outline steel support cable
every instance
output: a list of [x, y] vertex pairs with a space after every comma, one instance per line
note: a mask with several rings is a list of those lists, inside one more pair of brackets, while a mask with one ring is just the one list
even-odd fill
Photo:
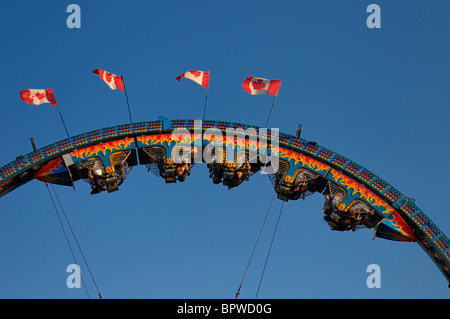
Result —
[[264, 220], [258, 236], [256, 241], [252, 252], [246, 268], [242, 279], [240, 285], [236, 294], [235, 299], [237, 299], [240, 293], [241, 288], [248, 270], [254, 254], [257, 246], [264, 227], [269, 214], [276, 195], [277, 195], [276, 191], [275, 193], [270, 204]]
[[63, 213], [67, 223], [76, 243], [84, 262], [85, 263], [91, 278], [97, 291], [99, 298], [102, 299], [102, 296], [97, 285], [93, 275], [88, 264], [80, 245], [74, 232], [72, 227], [59, 198], [53, 185], [51, 185], [54, 193]]
[[[61, 227], [65, 237], [71, 253], [74, 260], [77, 265], [78, 263], [74, 253], [68, 237], [61, 219], [54, 201], [53, 196], [52, 196], [49, 188], [47, 183], [45, 183], [46, 186], [51, 200], [57, 216]], [[87, 295], [90, 300], [90, 296], [85, 283], [82, 275], [80, 275], [84, 287]]]
[[266, 258], [262, 274], [260, 280], [255, 298], [256, 299], [257, 299], [260, 288], [265, 271], [270, 254], [272, 246], [275, 236], [278, 226], [282, 211], [284, 206], [284, 202], [282, 202], [282, 206], [281, 206], [280, 210], [276, 224], [272, 238]]

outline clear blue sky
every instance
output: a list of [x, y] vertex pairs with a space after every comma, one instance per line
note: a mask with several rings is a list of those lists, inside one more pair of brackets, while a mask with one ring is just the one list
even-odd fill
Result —
[[[33, 106], [20, 101], [19, 92], [26, 88], [52, 88], [71, 135], [129, 122], [124, 93], [110, 90], [91, 70], [98, 68], [124, 75], [134, 121], [156, 120], [158, 116], [202, 119], [205, 89], [189, 80], [175, 81], [176, 76], [190, 69], [211, 71], [207, 118], [264, 126], [272, 101], [272, 96], [253, 96], [242, 90], [241, 82], [249, 75], [283, 80], [269, 126], [294, 135], [299, 123], [303, 124], [303, 137], [335, 151], [369, 169], [408, 196], [415, 198], [418, 206], [449, 236], [450, 217], [448, 213], [449, 169], [450, 44], [448, 40], [450, 3], [446, 1], [320, 1], [98, 1], [2, 1], [0, 7], [2, 120], [0, 127], [0, 167], [31, 151], [30, 136], [41, 147], [67, 137], [56, 109], [48, 104]], [[104, 298], [234, 298], [274, 191], [266, 175], [258, 175], [232, 191], [211, 182], [205, 164], [198, 164], [186, 182], [168, 185], [139, 165], [118, 191], [91, 196], [89, 184], [79, 181], [75, 191], [70, 187], [55, 186]], [[258, 298], [448, 298], [450, 294], [445, 278], [417, 243], [401, 243], [378, 239], [371, 241], [372, 230], [342, 233], [332, 232], [322, 218], [323, 195], [316, 194], [304, 200], [285, 204]], [[0, 199], [0, 298], [87, 298], [84, 289], [66, 288], [66, 266], [74, 263], [44, 184], [34, 180]], [[275, 202], [239, 297], [254, 298], [281, 203]], [[81, 7], [81, 29], [66, 28], [67, 6], [73, 2]], [[375, 263], [381, 267], [381, 289], [366, 288], [367, 265]], [[381, 29], [368, 29], [366, 7], [373, 2], [381, 7]], [[92, 299], [97, 294], [77, 254]]]

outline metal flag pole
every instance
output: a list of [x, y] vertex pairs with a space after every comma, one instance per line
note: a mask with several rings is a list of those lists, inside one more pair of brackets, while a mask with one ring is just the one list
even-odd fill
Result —
[[205, 101], [204, 109], [203, 120], [205, 120], [206, 113], [207, 101], [208, 94], [209, 82], [209, 75], [210, 71], [209, 71], [204, 74], [205, 77], [205, 74], [208, 74], [208, 80], [206, 88]]
[[125, 85], [125, 83], [122, 73], [121, 76], [124, 88], [124, 91], [127, 103], [128, 111], [130, 119], [130, 124], [132, 124], [132, 118], [130, 108], [127, 92]]
[[271, 115], [277, 98], [277, 96], [276, 94], [270, 111], [270, 112], [268, 117], [266, 123], [265, 127], [267, 128], [269, 121]]
[[205, 120], [206, 112], [207, 101], [208, 93], [208, 86], [206, 89], [205, 102], [204, 109], [203, 120]]
[[58, 104], [56, 104], [57, 109], [60, 116], [61, 120], [63, 124], [68, 137], [70, 140], [70, 135], [67, 128], [63, 118], [60, 110]]

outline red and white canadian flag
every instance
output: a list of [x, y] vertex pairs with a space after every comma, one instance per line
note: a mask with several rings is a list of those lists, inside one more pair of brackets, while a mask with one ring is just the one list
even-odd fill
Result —
[[252, 76], [246, 78], [242, 85], [245, 91], [246, 91], [253, 95], [268, 94], [272, 95], [277, 96], [281, 84], [281, 80], [270, 80], [262, 78], [259, 78]]
[[209, 84], [209, 75], [210, 75], [209, 71], [207, 72], [195, 70], [191, 70], [184, 73], [175, 78], [179, 81], [183, 77], [190, 79], [198, 84], [208, 88]]
[[22, 100], [29, 104], [39, 105], [43, 103], [49, 103], [52, 105], [57, 105], [57, 103], [53, 93], [52, 89], [25, 89], [20, 92], [20, 96]]
[[92, 72], [99, 75], [100, 78], [107, 83], [109, 87], [113, 90], [118, 89], [124, 90], [123, 80], [121, 76], [118, 76], [104, 70], [100, 69], [96, 69], [92, 71]]

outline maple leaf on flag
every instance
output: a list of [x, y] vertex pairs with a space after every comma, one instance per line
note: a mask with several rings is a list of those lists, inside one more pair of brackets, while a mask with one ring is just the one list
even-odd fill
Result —
[[190, 72], [194, 77], [198, 77], [203, 74], [203, 72], [196, 70], [192, 70], [194, 71], [190, 71]]
[[265, 83], [263, 79], [257, 79], [256, 81], [252, 82], [252, 85], [255, 90], [261, 90], [266, 88], [267, 83]]
[[37, 92], [36, 93], [35, 95], [37, 99], [41, 100], [45, 97], [45, 93], [41, 93]]

